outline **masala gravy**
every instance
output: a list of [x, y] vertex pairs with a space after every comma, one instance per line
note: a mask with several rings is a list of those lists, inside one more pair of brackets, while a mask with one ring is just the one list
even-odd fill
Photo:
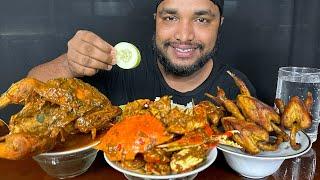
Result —
[[100, 137], [104, 135], [104, 133], [103, 132], [99, 133], [97, 131], [97, 134], [94, 140], [92, 140], [92, 138], [91, 133], [85, 134], [82, 133], [69, 135], [66, 137], [65, 142], [62, 142], [58, 141], [54, 148], [50, 151], [51, 153], [54, 152], [60, 152], [77, 149], [80, 148], [87, 146], [96, 142], [99, 141]]

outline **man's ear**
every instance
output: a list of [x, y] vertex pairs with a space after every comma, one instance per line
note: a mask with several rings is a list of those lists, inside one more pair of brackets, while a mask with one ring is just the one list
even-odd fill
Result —
[[224, 21], [224, 17], [222, 15], [220, 25], [221, 27]]

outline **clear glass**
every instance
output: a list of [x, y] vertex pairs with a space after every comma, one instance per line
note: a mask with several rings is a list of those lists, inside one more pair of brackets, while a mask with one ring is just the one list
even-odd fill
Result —
[[33, 158], [48, 175], [61, 179], [70, 178], [77, 176], [87, 171], [87, 170], [91, 165], [95, 159], [97, 154], [98, 150], [90, 148], [82, 151], [75, 152], [63, 154], [63, 153], [58, 154], [56, 153], [51, 153], [53, 154], [47, 153], [38, 155], [33, 157]]
[[301, 67], [279, 67], [277, 86], [276, 94], [276, 98], [281, 98], [286, 104], [292, 96], [298, 96], [301, 98], [305, 99], [308, 91], [313, 94], [313, 106], [311, 111], [313, 118], [312, 126], [308, 129], [303, 131], [311, 138], [312, 142], [316, 141], [318, 132], [318, 127], [320, 120], [320, 69], [315, 68]]
[[275, 180], [313, 180], [316, 170], [316, 151], [311, 148], [307, 153], [301, 156], [291, 159], [286, 160], [278, 170], [272, 175]]

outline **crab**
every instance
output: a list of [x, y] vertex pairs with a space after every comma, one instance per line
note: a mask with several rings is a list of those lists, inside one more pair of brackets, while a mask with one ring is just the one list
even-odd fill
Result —
[[91, 133], [93, 140], [98, 130], [106, 129], [110, 127], [114, 118], [122, 112], [120, 108], [112, 105], [108, 98], [101, 94], [98, 90], [78, 79], [72, 78], [62, 78], [50, 80], [46, 83], [37, 80], [32, 78], [25, 78], [14, 84], [0, 97], [0, 108], [3, 108], [9, 104], [19, 104], [24, 105], [21, 111], [11, 117], [9, 124], [10, 133], [4, 137], [1, 137], [0, 148], [0, 158], [13, 159], [21, 159], [25, 158], [49, 151], [54, 148], [59, 136], [61, 141], [65, 141], [68, 134], [85, 133]]
[[296, 150], [300, 149], [301, 145], [297, 143], [296, 142], [296, 133], [300, 130], [306, 129], [310, 127], [311, 125], [312, 120], [312, 116], [310, 112], [313, 102], [312, 93], [308, 91], [305, 101], [303, 101], [297, 96], [295, 96], [291, 97], [287, 105], [285, 106], [283, 101], [280, 99], [276, 99], [275, 103], [279, 110], [282, 115], [281, 118], [281, 124], [286, 128], [291, 130], [290, 133], [290, 144], [292, 148]]
[[[171, 107], [171, 101], [169, 96], [165, 96], [156, 101], [144, 101], [148, 103], [141, 106], [141, 101], [128, 103], [130, 112], [128, 116], [121, 116], [122, 119], [117, 122], [100, 140], [100, 144], [95, 147], [98, 149], [104, 151], [109, 160], [118, 162], [123, 168], [135, 167], [130, 170], [151, 174], [163, 175], [173, 173], [180, 173], [194, 168], [204, 161], [209, 150], [215, 146], [222, 138], [226, 139], [233, 134], [214, 134], [209, 124], [207, 115], [201, 114], [206, 112], [196, 105], [192, 110], [184, 110], [177, 107]], [[142, 165], [138, 169], [136, 164]], [[127, 107], [124, 107], [125, 114]], [[131, 161], [134, 165], [129, 165]]]

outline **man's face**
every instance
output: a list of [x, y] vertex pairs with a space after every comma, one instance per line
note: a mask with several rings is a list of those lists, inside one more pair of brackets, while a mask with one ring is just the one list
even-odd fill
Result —
[[213, 52], [216, 43], [220, 21], [220, 14], [218, 6], [209, 0], [165, 0], [157, 7], [156, 20], [156, 29], [155, 40], [156, 50], [159, 57], [158, 59], [166, 71], [180, 76], [187, 76], [192, 74], [203, 66], [210, 58]]

